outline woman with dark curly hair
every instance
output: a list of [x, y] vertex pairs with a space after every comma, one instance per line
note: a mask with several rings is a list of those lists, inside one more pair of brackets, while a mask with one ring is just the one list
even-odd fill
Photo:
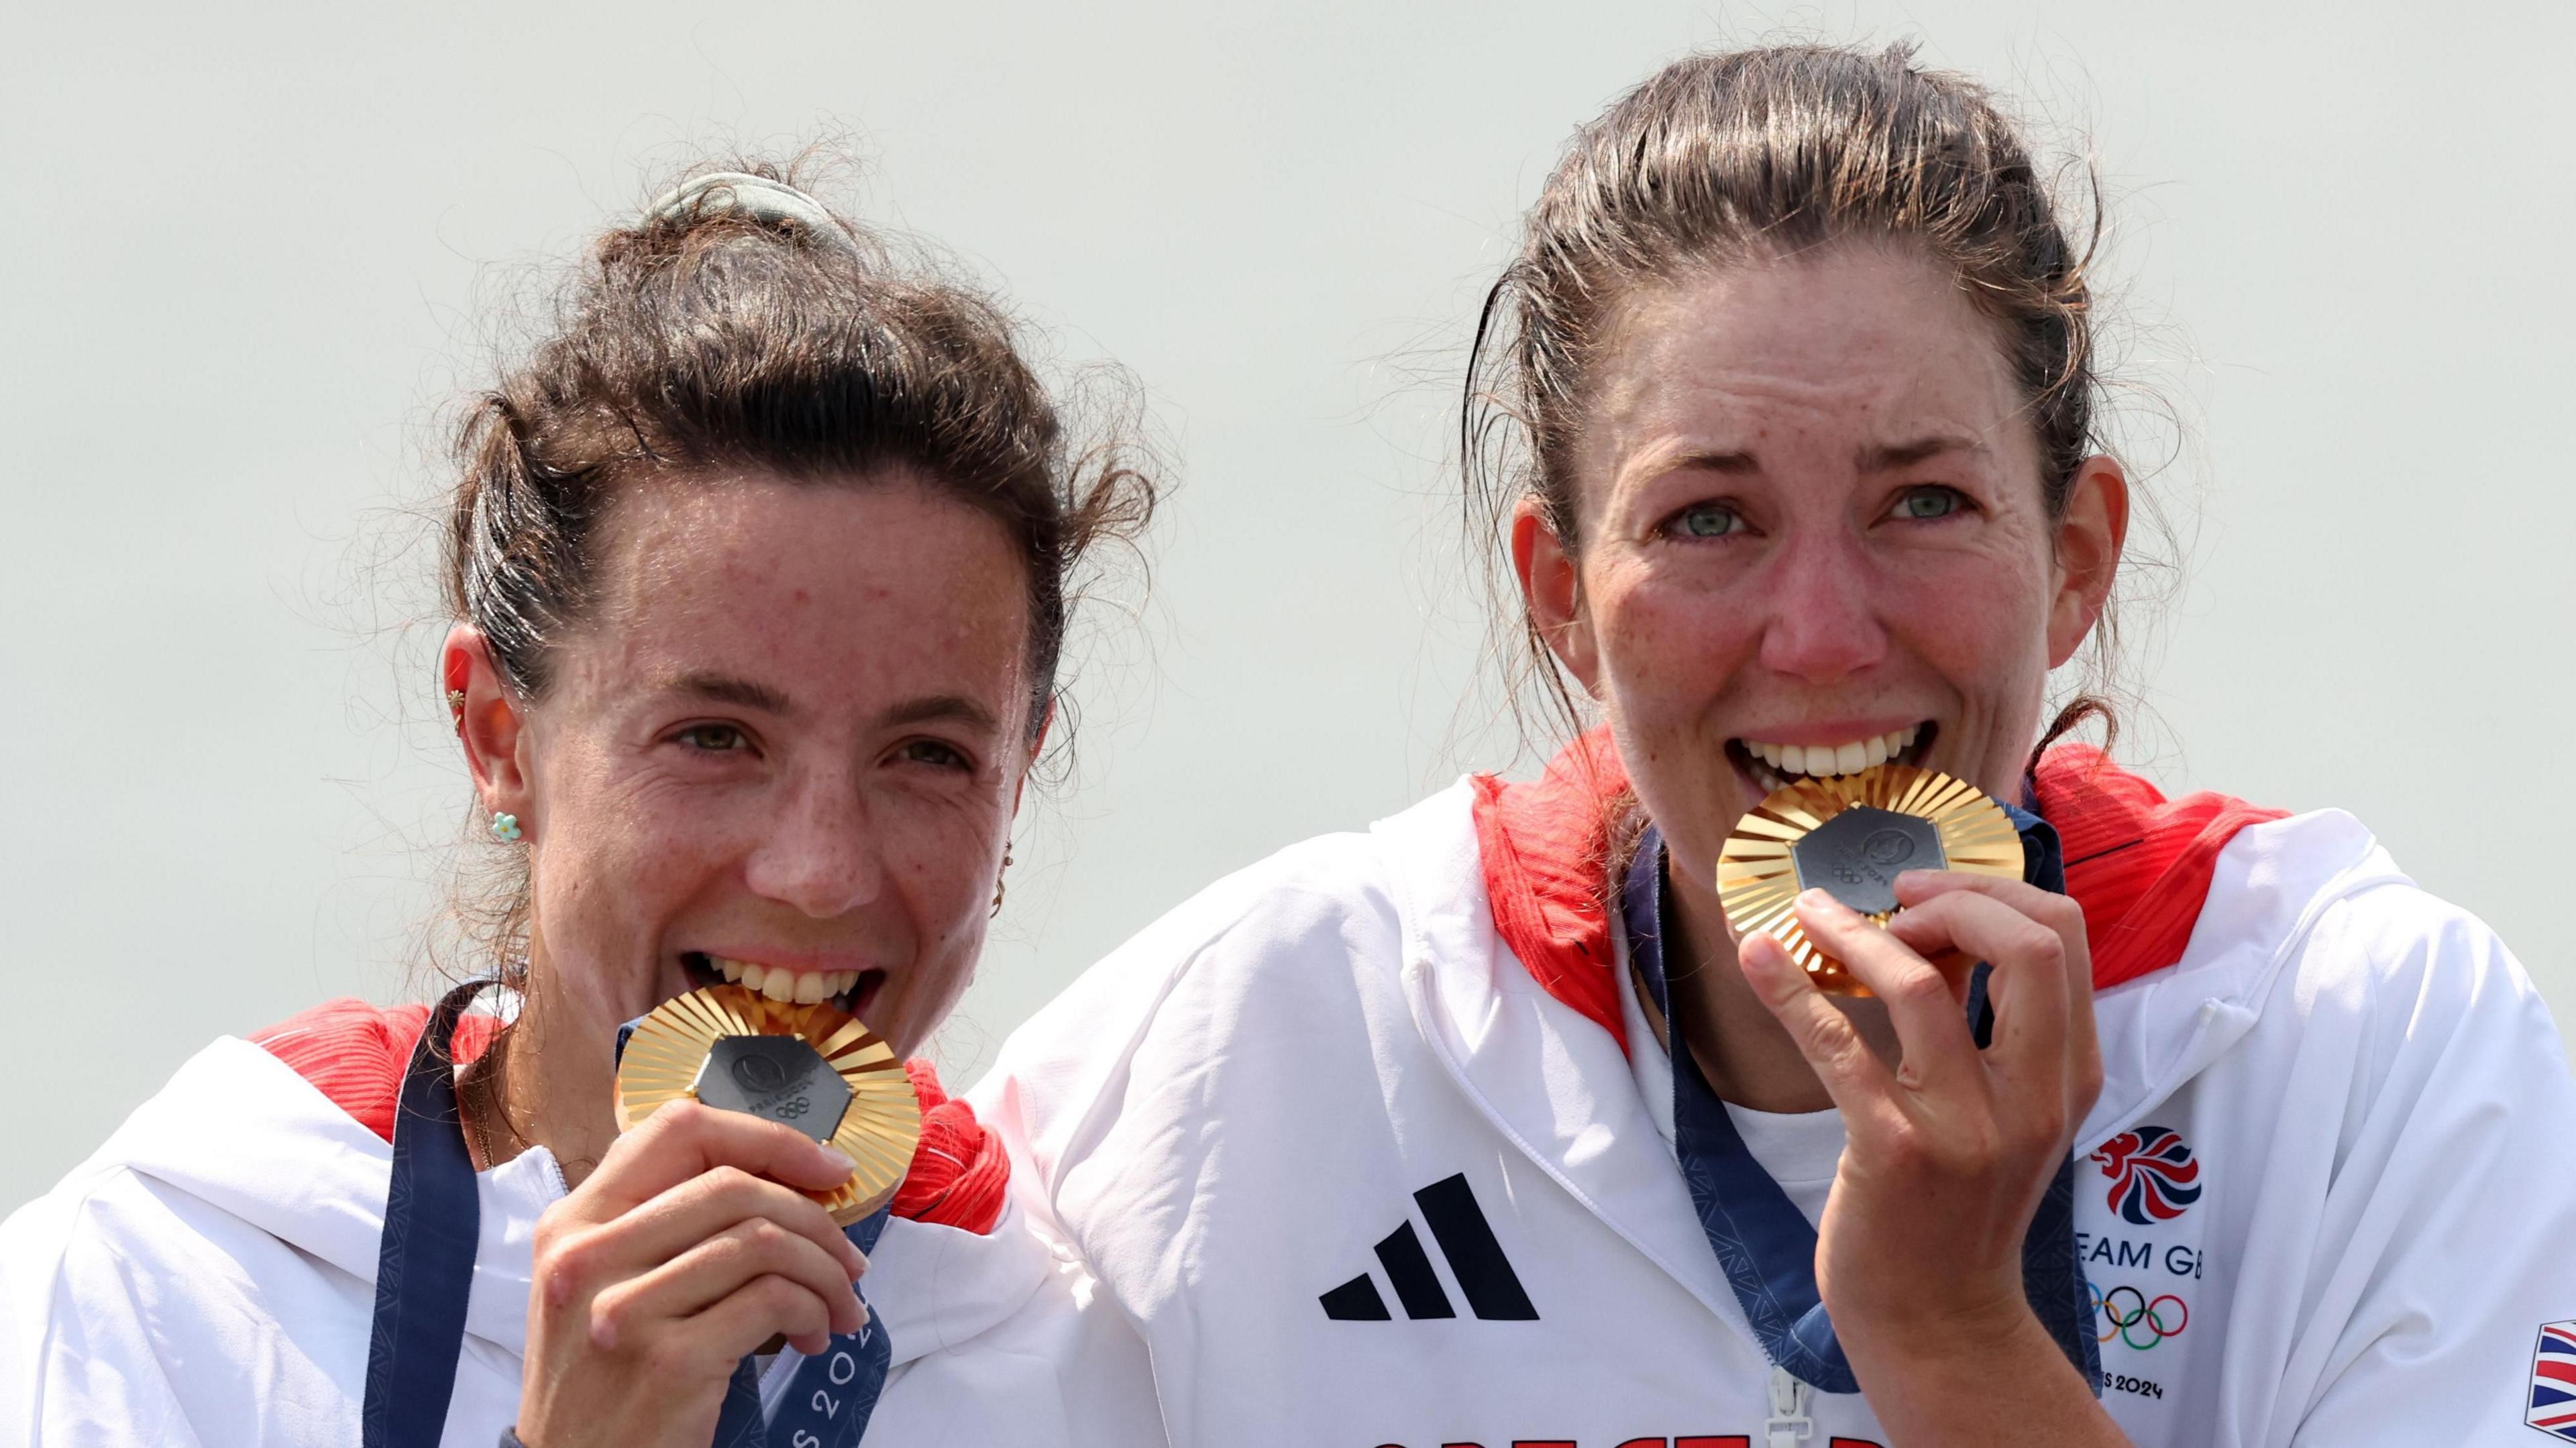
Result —
[[[1047, 1442], [1060, 1383], [1013, 1326], [1071, 1287], [1007, 1208], [999, 1145], [914, 1062], [925, 1130], [886, 1219], [845, 1232], [811, 1195], [852, 1178], [853, 1159], [779, 1122], [683, 1101], [619, 1136], [611, 1086], [621, 1027], [685, 991], [722, 985], [856, 1013], [901, 1055], [923, 1042], [966, 988], [1003, 886], [1012, 816], [1054, 715], [1072, 582], [1095, 547], [1141, 526], [1154, 492], [1111, 439], [1079, 440], [994, 305], [961, 286], [894, 265], [878, 241], [766, 168], [701, 175], [599, 241], [533, 352], [473, 402], [459, 438], [445, 573], [453, 619], [438, 680], [474, 787], [477, 828], [514, 861], [508, 898], [476, 903], [503, 924], [495, 971], [428, 1010], [332, 1002], [251, 1038], [210, 1045], [84, 1165], [0, 1232], [0, 1442], [315, 1445], [854, 1444], [874, 1420], [874, 1442]], [[1057, 1330], [1048, 1354], [1085, 1351]]]

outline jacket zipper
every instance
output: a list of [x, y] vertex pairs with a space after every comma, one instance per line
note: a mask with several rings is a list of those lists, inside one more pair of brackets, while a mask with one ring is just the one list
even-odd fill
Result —
[[1809, 1412], [1813, 1391], [1810, 1385], [1798, 1379], [1784, 1368], [1774, 1366], [1769, 1379], [1771, 1415], [1766, 1424], [1766, 1448], [1795, 1448], [1800, 1441], [1812, 1437], [1814, 1428]]

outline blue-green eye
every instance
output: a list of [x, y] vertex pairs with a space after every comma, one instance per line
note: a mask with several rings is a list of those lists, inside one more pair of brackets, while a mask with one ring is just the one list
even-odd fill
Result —
[[1717, 503], [1695, 504], [1680, 512], [1668, 526], [1675, 535], [1690, 538], [1717, 538], [1731, 535], [1742, 530], [1745, 525], [1740, 515], [1733, 508]]
[[1891, 516], [1909, 520], [1934, 520], [1951, 516], [1963, 509], [1966, 500], [1954, 489], [1941, 486], [1924, 486], [1909, 489], [1899, 498], [1891, 512]]

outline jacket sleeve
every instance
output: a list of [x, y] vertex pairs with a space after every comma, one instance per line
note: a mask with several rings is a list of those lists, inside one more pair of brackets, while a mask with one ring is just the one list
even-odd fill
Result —
[[2296, 1448], [2347, 1448], [2384, 1444], [2530, 1445], [2534, 1348], [2543, 1324], [2576, 1318], [2576, 1088], [2558, 1031], [2530, 979], [2482, 922], [2409, 888], [2356, 896], [2323, 922], [2306, 955], [2368, 960], [2368, 972], [2302, 969], [2285, 987], [2299, 994], [2304, 1082], [2288, 1101], [2344, 1102], [2330, 1184], [2315, 1223], [2299, 1225], [2309, 1248], [2284, 1382], [2267, 1424], [2249, 1424], [2245, 1441]]
[[124, 1274], [151, 1267], [120, 1252], [95, 1229], [83, 1184], [74, 1180], [0, 1223], [0, 1448], [151, 1444], [193, 1448], [202, 1440], [182, 1405]]

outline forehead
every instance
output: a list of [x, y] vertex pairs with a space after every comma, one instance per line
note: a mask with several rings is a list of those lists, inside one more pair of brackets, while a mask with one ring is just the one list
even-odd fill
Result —
[[637, 486], [616, 502], [596, 541], [595, 603], [580, 648], [594, 666], [629, 672], [681, 673], [710, 668], [753, 674], [825, 707], [874, 708], [890, 693], [952, 693], [990, 701], [1001, 715], [1025, 677], [1029, 619], [1027, 578], [1011, 538], [997, 520], [901, 471], [849, 481], [801, 482], [765, 476], [674, 479]]
[[1974, 308], [1945, 269], [1919, 249], [1895, 244], [1845, 243], [1806, 256], [1722, 265], [1635, 292], [1611, 322], [1593, 380], [1585, 430], [1586, 474], [1623, 469], [1641, 452], [1662, 447], [1783, 452], [1806, 448], [1833, 454], [1901, 444], [1935, 432], [1963, 432], [1982, 439], [2000, 456], [2035, 455], [2035, 442], [1995, 324]]

